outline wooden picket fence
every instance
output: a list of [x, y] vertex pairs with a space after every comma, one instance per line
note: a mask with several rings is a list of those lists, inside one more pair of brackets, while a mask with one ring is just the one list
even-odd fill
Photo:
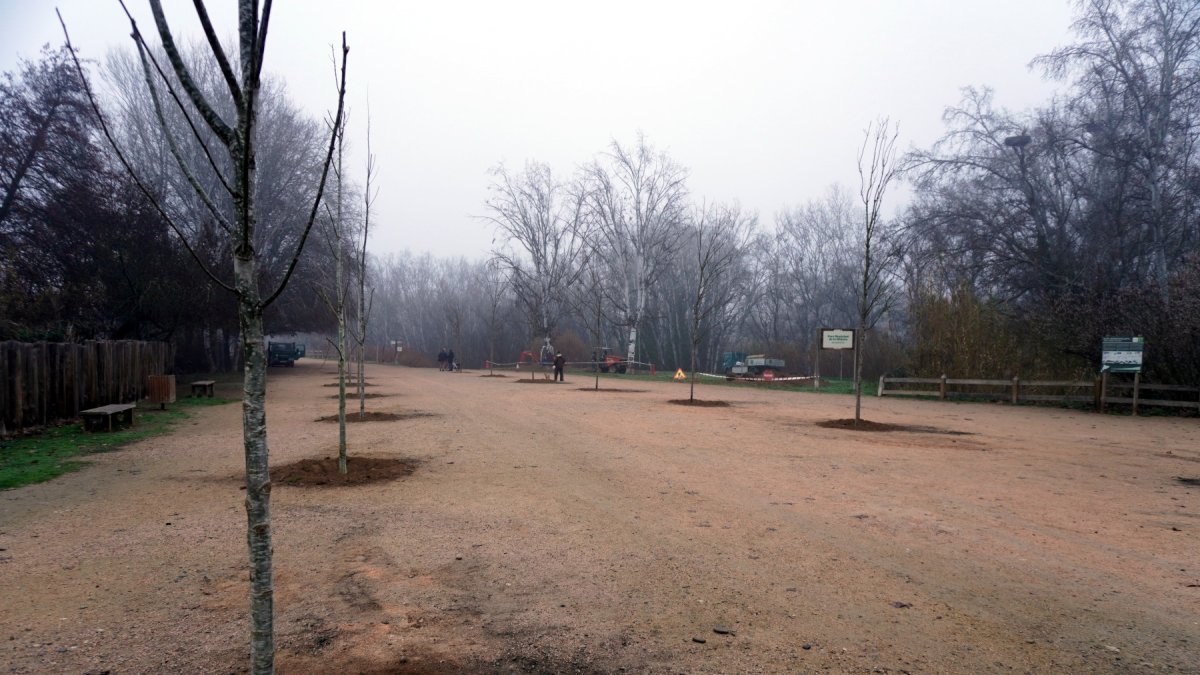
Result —
[[0, 343], [0, 435], [8, 435], [24, 429], [78, 417], [80, 411], [107, 404], [134, 402], [148, 394], [148, 376], [173, 373], [174, 345], [163, 342], [122, 341], [90, 341], [82, 343], [27, 343], [8, 341]]
[[[1047, 381], [1025, 380], [1015, 377], [1009, 380], [973, 379], [950, 378], [944, 375], [939, 378], [879, 377], [878, 396], [910, 396], [955, 399], [1005, 401], [1015, 404], [1026, 402], [1088, 403], [1100, 412], [1111, 404], [1130, 405], [1134, 415], [1140, 406], [1172, 407], [1200, 411], [1200, 386], [1144, 383], [1137, 376], [1130, 382], [1117, 382], [1106, 376], [1098, 376], [1093, 380], [1065, 381]], [[1146, 392], [1160, 392], [1153, 398], [1146, 398]], [[1119, 397], [1115, 392], [1124, 392]]]

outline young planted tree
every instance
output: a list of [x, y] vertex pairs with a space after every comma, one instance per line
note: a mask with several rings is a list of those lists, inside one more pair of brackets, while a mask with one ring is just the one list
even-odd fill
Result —
[[689, 314], [690, 342], [690, 382], [689, 399], [693, 402], [697, 372], [697, 356], [700, 344], [709, 329], [711, 320], [717, 315], [726, 310], [737, 294], [737, 290], [730, 277], [744, 255], [756, 224], [756, 216], [743, 213], [739, 204], [701, 207], [695, 217], [692, 235], [695, 267], [694, 292]]
[[855, 425], [861, 420], [862, 364], [866, 331], [874, 326], [890, 307], [893, 297], [887, 277], [889, 261], [894, 258], [894, 253], [883, 247], [881, 213], [884, 196], [897, 171], [895, 145], [898, 135], [898, 126], [894, 125], [886, 117], [869, 124], [864, 133], [864, 141], [858, 156], [858, 164], [860, 179], [860, 196], [863, 206], [863, 250], [861, 283], [859, 287], [857, 326], [854, 359]]
[[378, 191], [373, 191], [373, 182], [375, 174], [375, 157], [371, 151], [370, 116], [368, 111], [367, 122], [367, 159], [365, 185], [363, 196], [363, 226], [356, 264], [356, 272], [358, 281], [357, 296], [357, 325], [354, 334], [357, 350], [357, 391], [359, 403], [359, 419], [365, 418], [365, 342], [367, 338], [367, 326], [373, 302], [374, 288], [367, 292], [368, 261], [366, 252], [370, 227], [370, 218], [372, 207]]
[[345, 475], [348, 471], [346, 412], [347, 327], [347, 302], [350, 289], [345, 277], [345, 242], [348, 236], [346, 222], [344, 168], [344, 125], [335, 129], [336, 159], [333, 165], [334, 181], [333, 204], [325, 203], [326, 218], [321, 229], [334, 265], [333, 278], [323, 287], [318, 287], [319, 294], [336, 321], [336, 340], [330, 340], [338, 356], [338, 423], [339, 427], [338, 464], [339, 473]]
[[[316, 216], [342, 120], [347, 50], [343, 33], [338, 103], [329, 144], [312, 208], [286, 271], [278, 279], [264, 280], [259, 273], [259, 254], [256, 157], [256, 132], [260, 103], [260, 89], [271, 3], [261, 6], [257, 0], [238, 0], [238, 69], [234, 69], [213, 28], [202, 0], [193, 2], [208, 45], [227, 85], [220, 101], [206, 95], [197, 86], [179, 50], [159, 0], [149, 0], [156, 27], [169, 64], [165, 69], [154, 58], [134, 19], [130, 18], [132, 33], [158, 119], [178, 168], [204, 206], [202, 214], [176, 214], [147, 186], [121, 150], [89, 89], [89, 100], [120, 162], [208, 275], [236, 298], [245, 366], [243, 384], [243, 442], [245, 461], [247, 532], [250, 566], [250, 671], [256, 674], [274, 673], [272, 547], [267, 425], [265, 410], [266, 349], [262, 313], [282, 293], [294, 271]], [[220, 194], [211, 194], [195, 179], [189, 162], [179, 152], [179, 140], [170, 135], [163, 111], [164, 95], [192, 121], [192, 132], [214, 170], [222, 177]], [[195, 244], [186, 237], [181, 218], [213, 218], [230, 245], [233, 277], [226, 280], [195, 255]], [[210, 148], [196, 125], [206, 126], [217, 139], [218, 148]], [[86, 80], [81, 63], [75, 60], [80, 77]]]

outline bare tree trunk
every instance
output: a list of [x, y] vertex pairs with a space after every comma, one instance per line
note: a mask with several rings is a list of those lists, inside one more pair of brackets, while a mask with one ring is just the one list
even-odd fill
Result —
[[[339, 441], [338, 469], [340, 474], [348, 473], [347, 456], [346, 411], [346, 325], [344, 304], [339, 304], [337, 316], [338, 321], [337, 332], [338, 374], [338, 407]], [[341, 257], [339, 254], [336, 266], [336, 275], [339, 289], [341, 285], [342, 270]]]
[[254, 258], [237, 257], [234, 265], [238, 292], [238, 307], [246, 365], [243, 383], [243, 429], [245, 464], [247, 531], [250, 565], [251, 647], [251, 665], [253, 673], [273, 673], [273, 588], [269, 461], [265, 408], [266, 360], [261, 301], [258, 293]]
[[[149, 0], [158, 33], [178, 82], [195, 111], [228, 151], [231, 181], [222, 185], [234, 209], [231, 223], [189, 172], [186, 163], [176, 154], [179, 168], [208, 209], [208, 213], [226, 229], [233, 254], [233, 284], [221, 278], [200, 257], [183, 229], [141, 178], [115, 140], [89, 85], [60, 15], [67, 45], [103, 132], [121, 165], [209, 278], [236, 296], [241, 334], [240, 352], [245, 360], [243, 392], [243, 431], [246, 478], [247, 539], [250, 563], [251, 672], [255, 675], [271, 675], [274, 671], [272, 553], [271, 536], [269, 457], [265, 411], [266, 361], [262, 312], [282, 293], [296, 267], [322, 198], [334, 146], [332, 138], [310, 214], [287, 269], [274, 291], [264, 295], [260, 292], [255, 238], [257, 223], [255, 196], [257, 189], [255, 142], [263, 53], [271, 3], [260, 10], [257, 0], [238, 0], [240, 74], [236, 74], [211, 26], [202, 0], [193, 2], [215, 60], [225, 78], [236, 114], [236, 123], [231, 128], [196, 85], [176, 45], [163, 13], [161, 0]], [[173, 150], [178, 148], [168, 129], [146, 55], [148, 47], [131, 16], [131, 28], [161, 128]], [[345, 90], [345, 66], [348, 49], [343, 32], [338, 109], [331, 125], [333, 135], [341, 127]], [[173, 95], [174, 102], [183, 109], [182, 99]]]

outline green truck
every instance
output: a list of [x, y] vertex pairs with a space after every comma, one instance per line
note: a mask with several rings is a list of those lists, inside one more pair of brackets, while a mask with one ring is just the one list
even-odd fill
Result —
[[764, 354], [749, 354], [741, 352], [724, 352], [722, 360], [721, 369], [728, 378], [743, 377], [760, 377], [768, 370], [777, 374], [785, 369], [786, 365], [785, 360], [769, 357]]
[[282, 366], [293, 367], [295, 361], [305, 355], [305, 345], [292, 342], [268, 342], [268, 366]]

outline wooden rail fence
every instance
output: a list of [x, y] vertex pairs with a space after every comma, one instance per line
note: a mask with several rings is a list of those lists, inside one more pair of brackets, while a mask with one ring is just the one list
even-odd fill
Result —
[[147, 394], [148, 376], [173, 373], [174, 347], [170, 343], [130, 341], [90, 341], [82, 343], [25, 343], [8, 341], [0, 343], [0, 435], [7, 435], [27, 428], [78, 417], [81, 410], [109, 404], [134, 402]]
[[[1181, 408], [1200, 411], [1200, 386], [1144, 383], [1137, 377], [1131, 382], [1116, 382], [1107, 377], [1098, 376], [1093, 380], [1059, 381], [1022, 380], [1016, 377], [1006, 380], [950, 378], [944, 375], [939, 378], [919, 378], [879, 377], [878, 396], [902, 396], [935, 397], [941, 399], [1001, 400], [1015, 404], [1023, 402], [1068, 402], [1089, 403], [1100, 411], [1110, 404], [1129, 404], [1136, 415], [1139, 406], [1155, 406]], [[1145, 398], [1144, 392], [1163, 392], [1155, 398]]]

